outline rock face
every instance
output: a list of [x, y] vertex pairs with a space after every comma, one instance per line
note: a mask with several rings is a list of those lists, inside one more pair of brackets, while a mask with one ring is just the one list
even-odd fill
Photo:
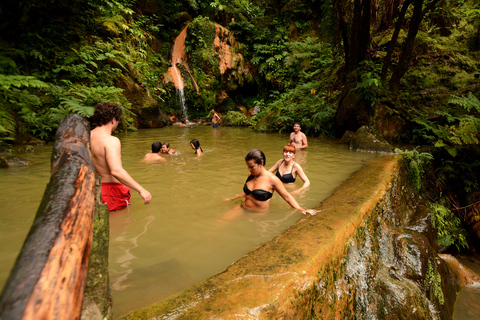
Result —
[[16, 156], [8, 155], [6, 156], [1, 156], [0, 159], [0, 167], [8, 168], [9, 167], [14, 167], [29, 166], [31, 163], [27, 160]]
[[132, 104], [131, 110], [137, 117], [137, 121], [136, 128], [160, 128], [171, 124], [169, 118], [162, 112], [158, 103], [151, 95], [147, 87], [143, 86], [125, 78], [117, 83], [117, 86], [124, 89], [124, 93], [127, 98]]
[[361, 151], [380, 152], [389, 153], [393, 152], [393, 148], [388, 142], [383, 139], [376, 137], [372, 132], [368, 126], [363, 126], [354, 133], [351, 131], [346, 131], [340, 142], [344, 144], [349, 144], [350, 149]]
[[[212, 109], [229, 101], [231, 92], [244, 86], [248, 72], [241, 50], [242, 46], [228, 29], [205, 18], [198, 18], [189, 23], [185, 43], [189, 49], [181, 63], [180, 71], [185, 85], [184, 93], [188, 104], [189, 115], [198, 110]], [[164, 83], [167, 84], [173, 79], [168, 73], [164, 78]]]

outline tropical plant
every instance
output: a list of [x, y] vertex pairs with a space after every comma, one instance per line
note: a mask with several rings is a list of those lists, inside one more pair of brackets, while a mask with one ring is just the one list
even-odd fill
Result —
[[458, 217], [451, 211], [449, 209], [438, 203], [428, 203], [428, 207], [429, 207], [432, 213], [432, 224], [434, 228], [437, 232], [438, 240], [439, 245], [446, 248], [454, 244], [458, 251], [459, 250], [468, 248], [468, 244], [466, 238], [466, 232], [462, 227], [460, 218]]
[[416, 190], [420, 190], [422, 177], [425, 173], [426, 165], [430, 163], [433, 158], [432, 154], [425, 152], [418, 152], [418, 147], [411, 150], [403, 150], [396, 148], [395, 152], [402, 155], [407, 173], [412, 183]]

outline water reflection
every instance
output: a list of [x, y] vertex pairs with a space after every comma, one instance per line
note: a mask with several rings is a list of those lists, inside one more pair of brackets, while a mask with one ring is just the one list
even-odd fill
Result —
[[131, 212], [131, 208], [127, 207], [127, 208], [110, 214], [110, 222], [111, 230], [124, 230], [119, 234], [110, 234], [111, 241], [117, 243], [120, 250], [124, 253], [115, 257], [115, 264], [122, 269], [118, 269], [110, 268], [111, 278], [115, 280], [111, 284], [113, 290], [123, 290], [132, 285], [131, 283], [126, 283], [128, 277], [133, 271], [131, 264], [132, 260], [137, 258], [131, 251], [139, 246], [138, 243], [138, 239], [147, 232], [148, 225], [155, 220], [155, 216], [151, 215], [145, 218], [146, 223], [140, 233], [132, 236], [128, 231], [132, 224], [141, 223], [133, 218]]

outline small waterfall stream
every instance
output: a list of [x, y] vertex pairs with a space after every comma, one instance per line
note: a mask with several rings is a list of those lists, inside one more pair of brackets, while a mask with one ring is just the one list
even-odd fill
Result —
[[185, 42], [187, 27], [185, 27], [177, 37], [174, 42], [172, 53], [172, 66], [168, 69], [173, 78], [177, 96], [179, 101], [182, 120], [188, 120], [188, 114], [185, 101], [186, 101], [184, 93], [184, 83], [180, 72], [177, 67], [177, 64], [183, 64], [183, 60], [185, 53]]

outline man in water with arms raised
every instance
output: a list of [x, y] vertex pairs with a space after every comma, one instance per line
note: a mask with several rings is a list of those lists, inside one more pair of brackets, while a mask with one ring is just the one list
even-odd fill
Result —
[[300, 131], [301, 127], [299, 123], [297, 123], [299, 122], [295, 123], [293, 127], [294, 131], [290, 135], [289, 144], [294, 145], [297, 150], [300, 149], [304, 149], [308, 148], [308, 144], [306, 135], [302, 132]]
[[118, 105], [111, 103], [99, 103], [95, 108], [95, 112], [93, 118], [97, 125], [95, 129], [91, 130], [91, 148], [94, 166], [97, 173], [100, 176], [102, 184], [102, 202], [108, 205], [109, 211], [118, 210], [124, 208], [130, 204], [130, 188], [136, 190], [144, 200], [144, 204], [149, 204], [152, 198], [151, 194], [131, 177], [122, 165], [121, 156], [121, 144], [119, 139], [112, 134], [119, 124], [122, 114], [122, 110]]

